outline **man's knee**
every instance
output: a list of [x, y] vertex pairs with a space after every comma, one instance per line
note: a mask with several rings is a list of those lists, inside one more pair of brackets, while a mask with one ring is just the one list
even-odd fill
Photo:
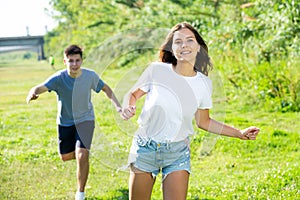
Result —
[[89, 155], [89, 151], [87, 149], [83, 148], [77, 148], [76, 151], [76, 159], [82, 161], [88, 161]]
[[60, 156], [61, 160], [65, 162], [66, 161], [72, 160], [75, 159], [75, 152], [71, 152], [71, 153], [64, 154], [60, 154]]

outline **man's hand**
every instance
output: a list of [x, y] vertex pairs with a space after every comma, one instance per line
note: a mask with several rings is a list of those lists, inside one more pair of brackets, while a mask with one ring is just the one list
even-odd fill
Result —
[[124, 120], [127, 120], [134, 116], [136, 111], [136, 106], [128, 106], [127, 108], [122, 111], [121, 116]]
[[27, 105], [29, 103], [30, 103], [31, 100], [35, 100], [40, 96], [35, 94], [36, 93], [30, 92], [27, 97], [26, 100]]

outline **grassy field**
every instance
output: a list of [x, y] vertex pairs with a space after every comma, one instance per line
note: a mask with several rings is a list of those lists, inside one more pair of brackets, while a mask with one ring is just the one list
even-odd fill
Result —
[[[300, 153], [299, 134], [300, 126], [300, 113], [271, 113], [258, 110], [247, 112], [238, 109], [242, 102], [231, 104], [227, 103], [225, 109], [213, 111], [213, 115], [236, 127], [244, 128], [254, 124], [262, 129], [257, 141], [242, 141], [230, 138], [220, 137], [200, 131], [192, 139], [192, 171], [189, 188], [188, 199], [285, 199], [300, 199], [300, 176], [299, 163]], [[60, 161], [57, 151], [57, 137], [55, 120], [56, 116], [56, 98], [54, 93], [43, 94], [38, 100], [27, 105], [25, 101], [27, 93], [32, 86], [41, 82], [47, 77], [54, 72], [46, 62], [32, 62], [0, 63], [0, 199], [11, 199], [15, 200], [32, 199], [73, 199], [76, 188], [76, 166], [74, 161], [64, 162]], [[86, 189], [87, 200], [114, 199], [128, 199], [128, 171], [120, 169], [126, 164], [127, 155], [131, 142], [131, 136], [136, 127], [135, 119], [124, 123], [115, 113], [110, 103], [103, 94], [93, 96], [97, 123], [90, 159], [91, 165], [89, 178]], [[127, 69], [107, 69], [101, 76], [114, 89]], [[162, 199], [160, 185], [161, 177], [158, 177], [153, 193], [153, 200]]]

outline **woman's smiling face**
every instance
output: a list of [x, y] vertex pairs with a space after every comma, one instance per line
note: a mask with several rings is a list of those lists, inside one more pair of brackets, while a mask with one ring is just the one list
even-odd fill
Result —
[[197, 41], [193, 32], [187, 28], [182, 29], [175, 32], [174, 33], [172, 45], [172, 50], [178, 62], [185, 62], [183, 61], [189, 62], [194, 65], [196, 58], [197, 52], [200, 51], [200, 46]]

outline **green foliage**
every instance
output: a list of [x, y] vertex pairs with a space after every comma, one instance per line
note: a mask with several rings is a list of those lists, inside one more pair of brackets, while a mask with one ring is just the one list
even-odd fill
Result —
[[252, 47], [258, 49], [259, 59], [262, 63], [264, 61], [271, 62], [271, 60], [275, 60], [286, 56], [294, 51], [299, 51], [299, 41], [300, 19], [300, 4], [293, 0], [281, 1], [276, 1], [262, 0], [257, 2], [253, 9], [254, 20], [250, 20], [247, 26], [247, 31], [251, 33], [253, 36], [249, 38], [254, 46]]
[[[223, 49], [228, 45], [235, 46], [244, 51], [251, 53], [251, 49], [256, 49], [257, 55], [261, 61], [265, 60], [269, 62], [272, 58], [276, 58], [289, 53], [294, 50], [298, 50], [299, 32], [300, 27], [299, 22], [300, 5], [295, 0], [279, 1], [260, 0], [255, 3], [243, 3], [239, 1], [229, 1], [225, 2], [217, 1], [204, 1], [200, 0], [192, 1], [165, 1], [151, 0], [143, 1], [139, 0], [129, 1], [118, 0], [114, 1], [80, 0], [70, 2], [65, 0], [51, 0], [52, 7], [59, 13], [56, 17], [60, 23], [55, 31], [48, 33], [55, 38], [59, 38], [67, 44], [76, 42], [90, 49], [98, 45], [107, 38], [122, 31], [139, 28], [168, 28], [181, 21], [189, 21], [194, 25], [212, 41], [222, 41], [213, 45]], [[51, 43], [63, 45], [54, 39]]]
[[89, 63], [106, 67], [118, 60], [119, 64], [114, 67], [128, 67], [133, 66], [136, 59], [147, 55], [148, 50], [155, 54], [170, 28], [177, 23], [183, 21], [189, 22], [196, 27], [207, 42], [211, 58], [215, 61], [215, 69], [221, 73], [227, 98], [231, 102], [242, 100], [248, 105], [253, 105], [258, 108], [269, 110], [286, 112], [291, 111], [300, 111], [299, 83], [299, 69], [298, 71], [300, 51], [300, 3], [295, 0], [276, 1], [266, 0], [260, 0], [253, 2], [231, 0], [227, 1], [179, 0], [160, 1], [156, 0], [117, 0], [113, 1], [83, 0], [70, 1], [64, 0], [51, 0], [51, 4], [57, 12], [55, 17], [59, 22], [58, 27], [48, 34], [46, 38], [47, 51], [56, 56], [61, 56], [64, 48], [71, 43], [76, 43], [83, 47]]

